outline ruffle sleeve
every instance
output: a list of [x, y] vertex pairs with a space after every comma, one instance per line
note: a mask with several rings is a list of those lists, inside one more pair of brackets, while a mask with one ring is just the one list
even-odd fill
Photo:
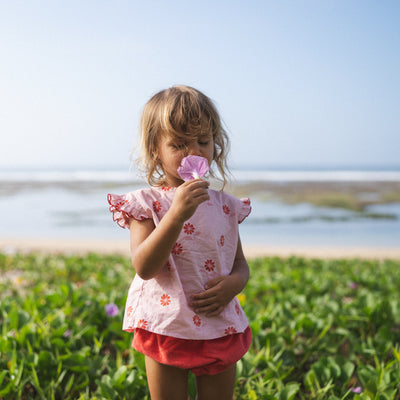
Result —
[[120, 227], [125, 228], [129, 228], [129, 220], [133, 218], [140, 221], [146, 219], [148, 219], [152, 217], [151, 211], [144, 207], [140, 203], [131, 193], [122, 195], [108, 194], [107, 198], [110, 205], [109, 210], [113, 215], [113, 219]]
[[249, 198], [242, 198], [238, 201], [240, 202], [238, 208], [238, 222], [239, 224], [244, 221], [244, 220], [250, 213], [252, 208], [251, 207], [251, 203]]

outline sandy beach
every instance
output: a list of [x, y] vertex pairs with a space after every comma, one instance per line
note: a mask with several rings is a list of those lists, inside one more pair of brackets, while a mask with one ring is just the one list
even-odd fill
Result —
[[[251, 197], [254, 210], [240, 229], [245, 254], [249, 259], [263, 256], [329, 258], [400, 259], [400, 180], [370, 180], [370, 175], [365, 175], [366, 180], [355, 180], [354, 173], [332, 173], [333, 180], [329, 180], [329, 173], [315, 180], [304, 181], [313, 177], [302, 172], [297, 174], [304, 180], [284, 181], [271, 179], [259, 181], [245, 179], [227, 187], [227, 192], [239, 197]], [[84, 174], [82, 180], [67, 174], [64, 180], [40, 176], [33, 180], [24, 175], [19, 179], [10, 178], [0, 185], [1, 226], [0, 233], [0, 252], [86, 254], [90, 252], [105, 254], [121, 254], [129, 256], [129, 235], [124, 239], [114, 235], [115, 230], [119, 229], [113, 221], [106, 200], [106, 192], [123, 193], [132, 189], [132, 184], [124, 181], [113, 183], [108, 176], [100, 173], [90, 179]], [[18, 213], [10, 213], [10, 204], [15, 209], [19, 209]], [[294, 172], [290, 172], [291, 179], [295, 179]]]
[[[19, 252], [24, 253], [36, 252], [50, 254], [86, 254], [91, 252], [95, 252], [101, 254], [120, 254], [129, 256], [130, 252], [129, 247], [129, 242], [125, 240], [78, 239], [26, 238], [0, 238], [0, 252], [11, 253]], [[325, 258], [329, 259], [342, 258], [385, 259], [395, 259], [400, 260], [400, 247], [348, 247], [342, 246], [338, 247], [314, 246], [267, 246], [254, 244], [254, 245], [243, 245], [245, 256], [250, 259], [259, 257], [270, 256], [288, 257], [293, 256], [298, 256], [310, 258]]]

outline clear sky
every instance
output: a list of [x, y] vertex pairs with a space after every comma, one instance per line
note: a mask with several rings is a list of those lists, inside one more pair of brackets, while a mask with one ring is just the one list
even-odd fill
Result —
[[379, 166], [400, 164], [400, 1], [340, 0], [263, 0], [255, 1], [223, 0], [183, 1], [40, 0], [0, 1], [0, 167], [113, 167], [129, 165], [129, 153], [136, 139], [141, 108], [153, 93], [175, 84], [187, 84], [200, 89], [214, 100], [230, 133], [232, 143], [231, 162], [234, 166], [333, 165], [342, 166]]

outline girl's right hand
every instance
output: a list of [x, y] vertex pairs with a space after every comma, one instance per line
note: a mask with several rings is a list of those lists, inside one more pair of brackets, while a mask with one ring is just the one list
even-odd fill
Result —
[[175, 214], [175, 218], [183, 223], [193, 215], [199, 205], [205, 201], [209, 200], [209, 196], [208, 192], [209, 182], [201, 179], [196, 179], [185, 182], [177, 188], [174, 198], [169, 211], [170, 212]]

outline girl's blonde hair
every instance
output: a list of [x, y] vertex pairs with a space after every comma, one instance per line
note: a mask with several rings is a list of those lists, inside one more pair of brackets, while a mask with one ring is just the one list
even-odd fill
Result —
[[[158, 150], [159, 140], [162, 135], [169, 135], [178, 139], [194, 140], [201, 135], [211, 133], [213, 138], [214, 146], [213, 160], [217, 166], [224, 187], [230, 172], [227, 166], [227, 155], [229, 148], [229, 139], [222, 125], [221, 120], [214, 104], [207, 96], [192, 87], [180, 85], [166, 89], [154, 95], [146, 104], [142, 112], [140, 123], [140, 140], [141, 154], [137, 160], [139, 166], [144, 173], [149, 184], [153, 186], [161, 186], [164, 182], [165, 176], [158, 158]], [[210, 167], [210, 175], [215, 177], [214, 173]]]

